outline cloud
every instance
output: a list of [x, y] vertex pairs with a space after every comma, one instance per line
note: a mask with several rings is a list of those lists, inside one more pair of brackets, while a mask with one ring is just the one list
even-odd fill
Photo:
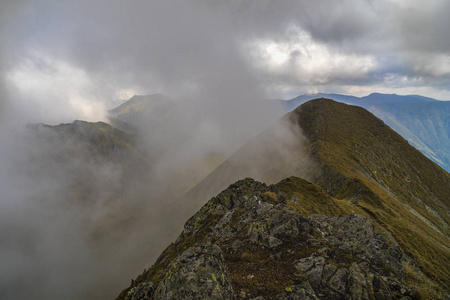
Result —
[[[106, 109], [118, 100], [137, 94], [163, 93], [178, 100], [174, 120], [160, 138], [164, 154], [155, 168], [159, 182], [167, 181], [170, 189], [171, 170], [183, 166], [188, 170], [208, 151], [231, 151], [275, 120], [280, 111], [262, 104], [264, 98], [290, 98], [304, 92], [337, 92], [360, 95], [378, 91], [390, 93], [417, 93], [450, 100], [449, 65], [449, 20], [445, 14], [450, 10], [448, 0], [426, 2], [405, 0], [247, 1], [218, 1], [196, 0], [179, 1], [109, 0], [87, 1], [18, 0], [0, 2], [0, 135], [1, 141], [11, 141], [16, 134], [14, 125], [30, 122], [58, 123], [71, 122], [75, 119], [102, 120]], [[62, 198], [62, 192], [74, 179], [59, 165], [39, 165], [47, 160], [40, 159], [43, 149], [18, 139], [13, 142], [0, 144], [0, 190], [6, 191], [0, 203], [1, 226], [0, 237], [8, 237], [9, 245], [0, 250], [8, 271], [1, 275], [0, 284], [15, 282], [10, 288], [21, 288], [22, 274], [30, 274], [44, 296], [51, 290], [80, 299], [82, 292], [77, 285], [105, 285], [101, 290], [111, 291], [111, 287], [102, 282], [102, 266], [110, 267], [111, 274], [120, 274], [120, 268], [109, 263], [124, 253], [137, 256], [133, 242], [148, 239], [147, 232], [138, 232], [120, 247], [105, 247], [115, 253], [102, 251], [101, 246], [92, 254], [80, 225], [103, 217], [104, 202], [81, 218], [82, 212], [67, 212], [60, 205], [46, 211], [47, 203], [53, 204]], [[116, 186], [119, 181], [114, 166], [107, 164], [99, 167], [94, 177], [100, 186]], [[156, 221], [143, 227], [176, 234], [174, 229], [157, 224], [159, 210], [154, 210], [148, 219]], [[74, 279], [66, 289], [61, 280], [66, 269], [73, 270]], [[98, 261], [94, 280], [83, 272]], [[154, 142], [154, 132], [147, 132], [149, 141]], [[42, 269], [48, 271], [49, 277], [39, 276]], [[85, 161], [73, 163], [86, 167]], [[35, 289], [30, 288], [23, 293], [33, 293]]]
[[399, 41], [404, 49], [408, 51], [432, 55], [438, 53], [449, 53], [450, 45], [448, 29], [450, 25], [450, 20], [446, 17], [450, 7], [450, 3], [447, 1], [432, 0], [424, 4], [423, 2], [415, 0], [411, 1], [397, 0], [398, 5], [394, 14], [396, 18], [394, 24], [399, 27]]
[[102, 121], [106, 119], [106, 110], [104, 104], [98, 100], [99, 96], [95, 85], [96, 81], [89, 77], [89, 75], [84, 71], [63, 61], [56, 60], [37, 53], [22, 62], [6, 74], [6, 82], [15, 102], [12, 106], [17, 110], [23, 110], [19, 113], [26, 114], [28, 118], [27, 122], [44, 122], [49, 124], [60, 123], [69, 120], [81, 119], [88, 121]]
[[249, 60], [253, 62], [267, 78], [271, 78], [275, 85], [280, 82], [280, 77], [285, 79], [286, 83], [290, 81], [292, 86], [313, 85], [325, 86], [329, 84], [337, 84], [341, 82], [351, 83], [352, 82], [362, 82], [373, 73], [378, 71], [379, 63], [374, 56], [370, 55], [360, 54], [353, 52], [344, 52], [338, 49], [332, 49], [329, 45], [314, 41], [309, 33], [297, 27], [293, 27], [289, 28], [284, 41], [264, 40], [257, 39], [248, 45]]
[[[54, 1], [24, 2], [18, 18], [15, 41], [8, 50], [18, 53], [21, 59], [13, 60], [16, 67], [23, 58], [33, 59], [33, 51], [39, 51], [47, 57], [73, 66], [87, 74], [105, 89], [97, 98], [106, 103], [123, 90], [137, 90], [145, 94], [159, 92], [176, 97], [216, 97], [225, 91], [239, 98], [270, 96], [280, 98], [286, 88], [302, 91], [302, 87], [307, 86], [325, 89], [329, 86], [361, 85], [366, 86], [381, 84], [386, 73], [396, 73], [400, 76], [431, 78], [423, 84], [440, 89], [448, 85], [448, 67], [446, 61], [448, 45], [448, 19], [443, 15], [449, 5], [444, 1], [432, 1], [424, 7], [421, 1], [384, 0], [380, 1], [358, 1], [352, 0], [312, 2], [308, 1], [260, 1], [256, 4], [234, 1], [219, 3], [197, 0], [179, 2], [173, 1], [134, 1], [128, 5], [119, 0], [90, 2], [83, 1]], [[248, 55], [256, 46], [273, 52], [270, 59], [265, 55]], [[273, 60], [278, 67], [261, 72], [261, 65], [267, 64], [267, 60]]]

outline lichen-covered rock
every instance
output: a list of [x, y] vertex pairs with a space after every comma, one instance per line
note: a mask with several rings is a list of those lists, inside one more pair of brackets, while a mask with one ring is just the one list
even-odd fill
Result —
[[250, 179], [245, 179], [234, 184], [204, 205], [187, 223], [178, 240], [167, 248], [152, 268], [137, 278], [133, 285], [125, 292], [129, 299], [157, 299], [363, 299], [399, 299], [409, 295], [411, 291], [402, 281], [402, 250], [397, 246], [389, 246], [382, 235], [378, 234], [369, 220], [359, 215], [328, 217], [317, 215], [305, 216], [288, 206], [283, 194], [278, 193], [277, 186], [268, 186]]
[[279, 300], [314, 300], [319, 299], [316, 295], [313, 289], [309, 283], [308, 282], [304, 282], [299, 285], [296, 285], [285, 288], [281, 293], [277, 295], [276, 299]]
[[157, 299], [234, 299], [234, 294], [229, 274], [220, 248], [209, 240], [190, 248], [179, 256], [176, 260], [171, 263], [163, 280], [159, 285], [153, 297]]
[[143, 300], [148, 299], [153, 296], [154, 293], [156, 288], [153, 282], [145, 282], [140, 284], [133, 288], [129, 291], [126, 299], [129, 300]]

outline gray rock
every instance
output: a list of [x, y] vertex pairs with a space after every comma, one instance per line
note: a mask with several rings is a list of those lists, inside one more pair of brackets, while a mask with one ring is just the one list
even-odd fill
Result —
[[294, 219], [290, 219], [285, 223], [280, 225], [272, 230], [271, 235], [277, 236], [278, 235], [297, 236], [299, 233], [299, 231], [296, 223]]
[[294, 265], [299, 272], [304, 273], [310, 270], [314, 266], [323, 265], [325, 261], [326, 260], [322, 257], [309, 257], [301, 259]]
[[328, 264], [324, 266], [322, 276], [322, 282], [325, 283], [334, 275], [337, 269], [336, 265], [332, 264]]
[[[411, 291], [402, 281], [402, 265], [403, 253], [400, 247], [388, 245], [382, 235], [376, 233], [373, 226], [367, 218], [357, 215], [330, 217], [318, 215], [303, 216], [288, 206], [276, 189], [246, 178], [234, 184], [204, 205], [186, 224], [181, 235], [158, 260], [153, 268], [160, 267], [157, 287], [151, 282], [132, 284], [127, 300], [141, 300], [150, 295], [154, 299], [233, 299], [238, 298], [269, 299], [398, 299], [408, 297]], [[276, 194], [276, 203], [265, 194], [268, 190]], [[240, 288], [237, 296], [233, 290], [233, 286]]]
[[350, 275], [349, 273], [350, 278], [349, 280], [350, 286], [349, 291], [352, 299], [365, 299], [363, 300], [369, 299], [369, 295], [367, 289], [367, 285], [365, 276], [363, 272], [358, 265], [359, 264], [353, 263], [350, 268], [349, 271]]
[[282, 244], [283, 242], [280, 240], [272, 236], [269, 236], [269, 247], [272, 248], [276, 247]]
[[323, 267], [322, 265], [320, 265], [313, 267], [311, 270], [306, 273], [306, 276], [311, 284], [315, 286], [317, 286], [321, 283], [322, 279]]
[[336, 271], [336, 272], [331, 278], [328, 283], [329, 287], [334, 291], [339, 293], [344, 294], [346, 286], [347, 280], [347, 273], [348, 273], [346, 268], [341, 268]]
[[126, 299], [129, 300], [145, 300], [153, 297], [156, 287], [153, 283], [154, 282], [146, 282], [138, 285], [129, 291], [127, 296]]
[[235, 252], [241, 245], [243, 243], [239, 240], [235, 240], [232, 245], [232, 248]]
[[234, 299], [235, 297], [228, 271], [220, 247], [207, 241], [202, 244], [190, 248], [177, 258], [170, 266], [163, 281], [159, 284], [154, 296], [157, 299], [226, 299]]
[[303, 282], [302, 284], [298, 285], [291, 286], [284, 289], [276, 298], [278, 300], [312, 300], [319, 299], [316, 295], [313, 289], [309, 283], [307, 282]]

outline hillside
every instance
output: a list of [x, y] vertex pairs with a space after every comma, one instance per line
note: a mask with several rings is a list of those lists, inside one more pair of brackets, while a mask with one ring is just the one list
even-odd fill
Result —
[[[212, 196], [230, 183], [247, 176], [272, 184], [282, 179], [293, 175], [305, 178], [321, 187], [328, 195], [340, 201], [340, 206], [348, 213], [357, 213], [367, 216], [394, 243], [398, 243], [409, 257], [432, 279], [440, 283], [443, 289], [449, 289], [450, 269], [440, 267], [450, 265], [449, 237], [450, 177], [448, 173], [428, 159], [399, 135], [365, 109], [340, 103], [325, 99], [318, 99], [305, 103], [290, 113], [274, 128], [262, 134], [239, 150], [200, 184], [189, 192], [189, 199], [203, 201], [202, 195]], [[284, 129], [288, 128], [287, 134], [280, 134]]]
[[450, 102], [446, 101], [441, 102], [406, 104], [375, 104], [368, 105], [367, 109], [372, 112], [405, 138], [408, 142], [419, 150], [429, 158], [446, 170], [450, 172]]
[[[0, 237], [2, 248], [0, 261], [3, 277], [0, 289], [2, 299], [27, 299], [31, 297], [38, 299], [89, 299], [112, 298], [119, 291], [111, 289], [110, 285], [120, 285], [134, 274], [137, 267], [143, 263], [134, 258], [154, 253], [155, 257], [163, 248], [153, 246], [133, 246], [143, 228], [156, 227], [158, 215], [147, 208], [151, 202], [151, 207], [161, 213], [160, 204], [155, 198], [155, 185], [150, 179], [154, 164], [140, 146], [135, 135], [121, 131], [101, 122], [94, 123], [81, 121], [53, 126], [38, 124], [15, 128], [10, 133], [2, 148], [3, 163], [3, 168], [2, 211]], [[154, 233], [163, 239], [164, 233]], [[119, 259], [124, 265], [115, 264]], [[136, 256], [127, 256], [128, 251]], [[164, 246], [172, 239], [163, 242]], [[145, 236], [152, 235], [146, 232]]]
[[110, 116], [113, 122], [119, 120], [135, 126], [139, 126], [143, 123], [154, 123], [155, 125], [162, 121], [173, 108], [175, 104], [173, 100], [170, 98], [160, 94], [154, 94], [152, 95], [136, 95], [131, 98], [117, 107], [109, 111]]
[[441, 269], [441, 265], [449, 265], [450, 260], [449, 245], [449, 221], [448, 209], [450, 205], [450, 183], [449, 174], [430, 161], [382, 122], [363, 109], [339, 104], [326, 99], [310, 102], [294, 111], [290, 117], [300, 125], [315, 151], [312, 156], [321, 165], [322, 173], [314, 180], [331, 195], [341, 199], [348, 199], [363, 209], [392, 233], [398, 242], [430, 276], [436, 277], [442, 284], [447, 285], [450, 280], [448, 269]]
[[235, 105], [225, 105], [214, 99], [172, 99], [159, 93], [145, 96], [134, 96], [114, 109], [110, 110], [109, 121], [111, 125], [137, 135], [151, 154], [152, 160], [159, 163], [159, 173], [162, 185], [170, 181], [177, 182], [176, 188], [184, 193], [196, 185], [228, 158], [232, 153], [252, 137], [269, 127], [284, 113], [281, 104], [276, 104], [272, 101], [257, 101], [246, 99]]
[[[403, 253], [399, 246], [388, 244], [383, 235], [376, 233], [375, 228], [367, 218], [356, 214], [336, 217], [330, 217], [314, 214], [307, 217], [296, 209], [306, 202], [321, 202], [336, 209], [334, 213], [342, 213], [333, 199], [326, 195], [321, 188], [299, 178], [292, 177], [270, 187], [249, 178], [236, 182], [204, 205], [185, 225], [182, 234], [161, 255], [153, 266], [136, 278], [129, 287], [122, 292], [117, 299], [329, 299], [412, 299], [405, 297], [421, 298], [420, 292], [408, 286], [402, 279], [410, 274], [402, 269]], [[286, 197], [282, 190], [294, 182], [301, 190], [302, 199]]]
[[[94, 123], [76, 120], [72, 123], [53, 126], [42, 124], [29, 125], [28, 128], [38, 137], [47, 141], [47, 143], [56, 143], [61, 145], [61, 147], [68, 143], [79, 151], [74, 151], [73, 155], [84, 156], [86, 159], [95, 161], [104, 160], [112, 160], [117, 161], [123, 159], [144, 159], [144, 157], [135, 150], [136, 144], [136, 139], [134, 135], [128, 134], [105, 123], [101, 122]], [[123, 154], [126, 150], [130, 153]]]
[[435, 99], [416, 95], [401, 96], [394, 94], [386, 94], [374, 93], [361, 98], [357, 97], [337, 94], [324, 94], [302, 95], [285, 102], [285, 107], [287, 111], [291, 111], [301, 104], [313, 99], [321, 97], [330, 99], [362, 107], [368, 110], [381, 119], [388, 125], [429, 158], [438, 164], [448, 172], [450, 171], [450, 101], [439, 101]]
[[[142, 199], [138, 199], [142, 191], [140, 185], [141, 180], [148, 178], [153, 165], [148, 156], [139, 146], [135, 136], [114, 128], [103, 122], [92, 123], [83, 121], [76, 121], [69, 124], [62, 124], [55, 126], [40, 124], [28, 126], [28, 135], [27, 143], [32, 152], [29, 156], [29, 161], [25, 163], [28, 169], [37, 174], [27, 174], [36, 177], [35, 181], [43, 180], [57, 183], [61, 186], [53, 197], [58, 198], [60, 203], [64, 203], [73, 209], [86, 209], [84, 226], [87, 232], [98, 238], [107, 238], [111, 229], [129, 218], [128, 213], [124, 215], [120, 208], [129, 210]], [[107, 206], [101, 218], [93, 212], [102, 206]]]

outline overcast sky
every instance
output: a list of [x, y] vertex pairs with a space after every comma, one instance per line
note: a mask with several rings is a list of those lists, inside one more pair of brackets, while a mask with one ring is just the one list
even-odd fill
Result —
[[221, 1], [199, 0], [182, 1], [100, 0], [93, 1], [1, 0], [0, 5], [0, 41], [1, 107], [3, 114], [13, 104], [28, 113], [23, 116], [31, 121], [61, 121], [72, 118], [101, 119], [104, 109], [113, 106], [113, 100], [130, 98], [134, 94], [162, 93], [177, 98], [233, 99], [266, 98], [288, 99], [303, 93], [332, 92], [362, 96], [375, 92], [406, 94], [419, 94], [450, 101], [450, 0], [404, 0], [244, 1]]

